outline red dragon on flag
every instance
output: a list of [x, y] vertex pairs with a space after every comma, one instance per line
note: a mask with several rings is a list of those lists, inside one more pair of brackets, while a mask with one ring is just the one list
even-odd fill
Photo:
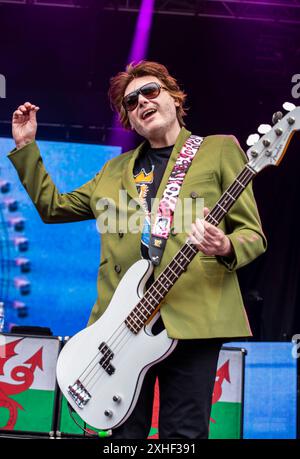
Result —
[[22, 338], [0, 345], [0, 408], [6, 408], [9, 412], [9, 417], [6, 425], [0, 428], [3, 430], [13, 430], [17, 420], [18, 410], [22, 410], [24, 409], [20, 404], [10, 397], [25, 391], [30, 388], [34, 380], [34, 375], [37, 368], [43, 369], [42, 352], [44, 347], [42, 347], [21, 365], [15, 366], [11, 371], [9, 377], [11, 380], [16, 382], [15, 384], [1, 381], [1, 376], [5, 374], [5, 365], [7, 362], [18, 354], [15, 350], [16, 346], [24, 339]]
[[[216, 378], [213, 393], [212, 400], [212, 404], [214, 404], [218, 402], [222, 395], [222, 385], [225, 379], [228, 383], [232, 382], [230, 380], [229, 365], [229, 360], [227, 360], [218, 370], [216, 374]], [[211, 422], [216, 423], [216, 422], [213, 418], [209, 418]]]

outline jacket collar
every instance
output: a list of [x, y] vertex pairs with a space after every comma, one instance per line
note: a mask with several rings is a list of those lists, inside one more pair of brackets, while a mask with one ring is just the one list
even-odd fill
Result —
[[[167, 183], [169, 177], [174, 166], [178, 155], [182, 147], [191, 134], [192, 133], [183, 127], [182, 127], [170, 156], [170, 157], [156, 196], [159, 202], [161, 198]], [[142, 149], [146, 142], [145, 140], [133, 151], [131, 156], [127, 164], [123, 171], [123, 175], [122, 179], [124, 187], [129, 195], [134, 199], [139, 202], [139, 198], [136, 185], [134, 181], [133, 173], [134, 165], [136, 159], [139, 155]], [[156, 212], [156, 206], [154, 206], [153, 212]]]

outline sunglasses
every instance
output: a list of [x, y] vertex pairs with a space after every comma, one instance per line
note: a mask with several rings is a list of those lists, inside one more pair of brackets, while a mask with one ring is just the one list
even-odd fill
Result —
[[132, 111], [137, 107], [139, 94], [140, 94], [144, 97], [150, 100], [156, 98], [160, 93], [161, 89], [168, 89], [155, 82], [151, 82], [144, 85], [135, 91], [132, 92], [127, 95], [123, 98], [122, 104], [126, 111]]

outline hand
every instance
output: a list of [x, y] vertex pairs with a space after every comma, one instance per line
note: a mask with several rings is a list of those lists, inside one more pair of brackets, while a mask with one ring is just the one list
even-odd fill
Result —
[[[197, 249], [203, 253], [208, 256], [228, 256], [232, 255], [233, 251], [230, 239], [226, 236], [222, 230], [209, 223], [203, 219], [197, 218], [195, 224], [193, 224], [189, 236], [190, 241], [195, 245]], [[204, 210], [204, 217], [209, 213], [209, 209], [205, 207]]]
[[36, 113], [39, 109], [39, 107], [34, 105], [27, 101], [24, 105], [20, 105], [17, 110], [13, 113], [12, 124], [12, 134], [18, 149], [35, 140], [36, 132], [37, 130]]

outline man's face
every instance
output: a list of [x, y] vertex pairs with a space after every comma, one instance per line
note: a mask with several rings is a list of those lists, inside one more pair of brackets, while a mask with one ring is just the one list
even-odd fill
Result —
[[[145, 97], [139, 94], [137, 107], [133, 111], [129, 111], [128, 115], [131, 127], [139, 134], [147, 139], [163, 135], [176, 124], [178, 124], [176, 108], [180, 104], [174, 100], [167, 90], [161, 89], [160, 94], [154, 99], [149, 100]], [[151, 82], [156, 82], [162, 86], [164, 86], [162, 82], [154, 76], [149, 75], [137, 78], [130, 82], [126, 88], [124, 95], [125, 96], [138, 89], [144, 85]], [[148, 109], [154, 109], [153, 113], [147, 115]]]

